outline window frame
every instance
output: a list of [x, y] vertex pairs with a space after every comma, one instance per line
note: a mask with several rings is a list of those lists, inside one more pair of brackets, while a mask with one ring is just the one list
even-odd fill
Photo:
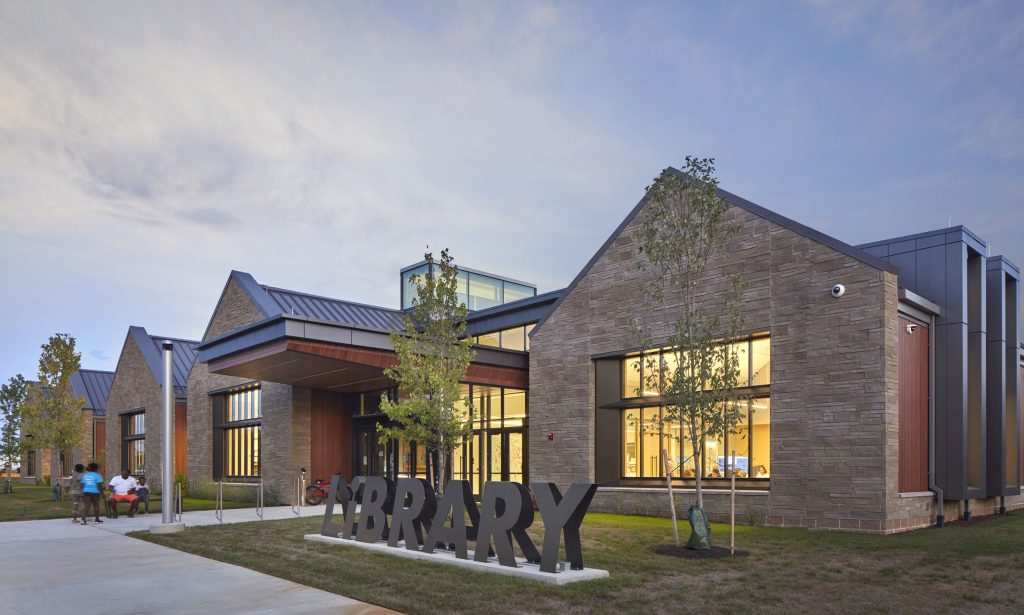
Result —
[[[121, 469], [127, 468], [131, 476], [138, 477], [145, 474], [146, 458], [145, 444], [146, 438], [146, 409], [134, 409], [120, 414], [121, 426]], [[132, 446], [138, 442], [142, 442], [142, 461], [141, 468], [134, 468], [131, 462], [133, 457]], [[137, 417], [142, 417], [142, 433], [130, 433], [129, 427]]]
[[[258, 482], [262, 480], [263, 465], [262, 460], [264, 444], [262, 434], [263, 413], [262, 394], [262, 386], [258, 384], [250, 384], [220, 392], [213, 397], [214, 461], [214, 479], [236, 482]], [[227, 471], [230, 466], [228, 456], [230, 454], [229, 439], [233, 433], [240, 433], [247, 437], [250, 448], [255, 444], [256, 452], [255, 464], [256, 474], [231, 474]], [[256, 416], [237, 420], [227, 420], [230, 406], [229, 399], [237, 395], [256, 393], [256, 405], [258, 414]], [[247, 435], [253, 433], [245, 431], [255, 427], [255, 436]]]
[[[657, 452], [659, 476], [644, 476], [644, 443], [643, 418], [645, 409], [657, 408], [662, 413], [666, 405], [659, 395], [644, 395], [644, 378], [647, 367], [644, 358], [648, 353], [632, 352], [619, 356], [619, 403], [602, 407], [619, 409], [619, 461], [618, 482], [623, 485], [636, 486], [665, 487], [663, 449], [666, 436], [663, 427], [659, 428], [657, 436], [660, 446]], [[746, 344], [746, 384], [738, 386], [736, 390], [746, 411], [747, 449], [747, 477], [736, 477], [737, 488], [760, 490], [768, 490], [771, 479], [771, 446], [770, 442], [771, 410], [771, 336], [769, 331], [746, 335], [740, 343]], [[769, 414], [768, 477], [751, 477], [756, 454], [752, 438], [754, 417], [753, 406], [759, 400], [767, 400]], [[754, 342], [768, 340], [769, 372], [767, 384], [754, 384]], [[627, 476], [627, 424], [629, 413], [633, 413], [636, 426], [635, 441], [635, 476]], [[631, 363], [640, 358], [640, 396], [627, 390], [627, 371], [632, 369]], [[672, 483], [687, 488], [696, 486], [696, 477], [682, 477], [684, 462], [673, 471]], [[728, 487], [732, 482], [728, 476], [717, 477], [705, 476], [701, 480], [703, 484], [712, 489]], [[738, 434], [730, 433], [722, 437], [726, 458], [731, 454], [732, 440]], [[709, 473], [708, 448], [706, 444], [703, 448], [705, 473]], [[659, 354], [658, 365], [664, 365], [665, 349], [660, 348], [655, 351]], [[680, 447], [680, 456], [684, 454], [685, 447]]]

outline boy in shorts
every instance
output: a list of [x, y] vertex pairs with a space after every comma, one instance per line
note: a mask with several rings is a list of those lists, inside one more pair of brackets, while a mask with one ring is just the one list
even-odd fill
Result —
[[82, 464], [75, 464], [72, 476], [71, 486], [72, 494], [72, 503], [73, 523], [79, 523], [78, 518], [82, 500], [83, 488], [81, 481], [85, 468]]

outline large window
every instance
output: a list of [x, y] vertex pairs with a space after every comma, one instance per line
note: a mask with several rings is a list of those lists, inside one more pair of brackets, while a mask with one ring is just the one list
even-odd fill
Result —
[[526, 440], [528, 411], [527, 406], [527, 394], [526, 390], [482, 385], [462, 385], [462, 393], [471, 399], [471, 408], [460, 408], [464, 412], [472, 412], [472, 433], [461, 446], [456, 447], [453, 454], [453, 478], [470, 482], [475, 493], [480, 493], [485, 482], [498, 480], [521, 482], [526, 481], [527, 453]]
[[[654, 350], [641, 356], [639, 353], [625, 357], [623, 361], [622, 398], [654, 397], [660, 394], [648, 374], [652, 368], [660, 371], [659, 379], [668, 377], [675, 369], [677, 358], [674, 353], [664, 350]], [[738, 359], [738, 371], [737, 386], [742, 387], [770, 386], [771, 357], [770, 352], [770, 337], [759, 336], [732, 344], [732, 351]]]
[[[622, 413], [623, 453], [622, 478], [665, 478], [663, 450], [668, 450], [669, 464], [674, 478], [695, 478], [697, 466], [692, 441], [679, 421], [662, 421], [663, 408], [656, 406], [624, 409]], [[735, 468], [737, 478], [770, 478], [770, 398], [755, 398], [740, 402], [742, 419], [732, 432], [716, 439], [707, 439], [704, 443], [704, 478], [729, 478], [730, 468]], [[733, 450], [736, 454], [735, 459], [730, 458]]]
[[[481, 310], [535, 296], [536, 288], [480, 273], [469, 271], [459, 270], [456, 291], [458, 301], [466, 305], [467, 309], [474, 311]], [[422, 283], [422, 277], [428, 273], [428, 265], [424, 264], [400, 273], [402, 281], [401, 288], [402, 310], [410, 309], [414, 298], [418, 291], [418, 285]], [[418, 275], [419, 279], [414, 282], [413, 277]]]
[[659, 391], [649, 385], [646, 370], [654, 366], [663, 378], [675, 368], [675, 357], [671, 352], [656, 351], [642, 356], [638, 353], [622, 358], [622, 367], [621, 412], [621, 477], [625, 479], [665, 479], [666, 461], [672, 476], [684, 481], [696, 478], [697, 458], [703, 448], [704, 479], [727, 479], [733, 471], [738, 479], [768, 479], [771, 471], [770, 448], [771, 413], [770, 390], [771, 355], [769, 336], [758, 336], [734, 344], [734, 350], [739, 358], [740, 421], [731, 432], [717, 438], [708, 438], [696, 448], [681, 422], [666, 420], [668, 414], [659, 397]]
[[228, 479], [255, 479], [261, 476], [261, 434], [262, 416], [260, 390], [257, 386], [229, 392], [219, 397], [219, 403], [215, 403], [215, 413], [220, 414], [217, 429], [220, 453], [219, 475]]
[[509, 350], [526, 351], [530, 351], [530, 341], [529, 334], [537, 323], [531, 323], [523, 325], [478, 335], [473, 338], [473, 343], [478, 345]]
[[122, 426], [122, 468], [126, 468], [131, 475], [141, 475], [145, 473], [145, 435], [146, 431], [145, 422], [145, 412], [140, 410], [121, 416]]

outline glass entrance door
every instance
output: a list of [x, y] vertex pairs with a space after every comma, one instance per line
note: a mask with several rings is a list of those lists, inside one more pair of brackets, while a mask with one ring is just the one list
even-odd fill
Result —
[[384, 448], [377, 445], [377, 431], [375, 422], [356, 424], [354, 430], [355, 446], [353, 447], [355, 457], [353, 465], [356, 476], [375, 476], [380, 475], [383, 468]]
[[483, 480], [523, 482], [524, 477], [525, 456], [524, 437], [523, 431], [518, 430], [506, 430], [493, 430], [487, 434], [487, 477]]

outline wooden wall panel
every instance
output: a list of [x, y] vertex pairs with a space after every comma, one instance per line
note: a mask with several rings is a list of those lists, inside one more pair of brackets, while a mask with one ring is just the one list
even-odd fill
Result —
[[175, 475], [183, 474], [187, 474], [187, 404], [178, 402], [175, 407], [174, 436], [174, 469]]
[[311, 464], [307, 477], [310, 482], [319, 479], [325, 479], [338, 472], [344, 474], [347, 478], [351, 479], [352, 414], [351, 409], [345, 407], [342, 394], [318, 390], [311, 390]]
[[[928, 464], [929, 366], [928, 327], [901, 317], [899, 336], [899, 492], [919, 492], [928, 490]], [[908, 332], [908, 325], [917, 325], [913, 332]]]
[[94, 434], [92, 458], [96, 460], [102, 470], [105, 466], [106, 430], [106, 424], [105, 420], [96, 420], [94, 423]]

